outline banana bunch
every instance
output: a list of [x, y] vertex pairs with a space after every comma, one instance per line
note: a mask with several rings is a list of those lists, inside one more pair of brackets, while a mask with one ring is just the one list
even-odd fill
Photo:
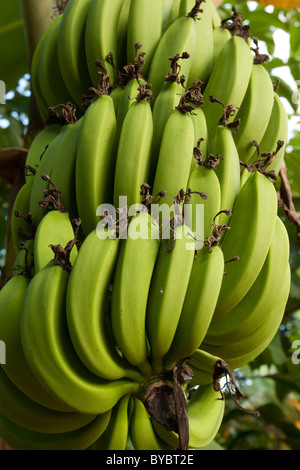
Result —
[[25, 183], [15, 199], [11, 225], [12, 238], [16, 253], [13, 273], [0, 292], [0, 339], [6, 343], [7, 364], [1, 364], [0, 434], [13, 449], [46, 450], [52, 449], [149, 450], [203, 449], [215, 438], [222, 423], [227, 396], [220, 385], [226, 375], [235, 387], [233, 370], [253, 360], [269, 345], [281, 323], [290, 290], [289, 238], [279, 215], [275, 184], [287, 143], [287, 113], [264, 65], [268, 57], [260, 54], [257, 38], [251, 39], [250, 31], [235, 8], [230, 18], [221, 19], [211, 0], [70, 0], [41, 37], [32, 62], [32, 87], [45, 127], [33, 141], [27, 155]]

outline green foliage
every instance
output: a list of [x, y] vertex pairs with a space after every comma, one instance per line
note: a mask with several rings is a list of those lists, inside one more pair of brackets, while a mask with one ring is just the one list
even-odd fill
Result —
[[0, 79], [4, 81], [6, 85], [6, 91], [16, 88], [19, 78], [23, 76], [28, 70], [28, 64], [25, 32], [24, 34], [23, 19], [21, 13], [19, 0], [0, 0], [0, 9], [1, 13], [0, 18], [0, 48], [1, 52], [0, 59]]

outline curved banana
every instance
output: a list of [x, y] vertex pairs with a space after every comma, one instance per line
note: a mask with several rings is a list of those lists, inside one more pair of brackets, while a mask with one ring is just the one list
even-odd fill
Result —
[[123, 2], [120, 13], [118, 22], [117, 33], [117, 41], [118, 49], [117, 53], [118, 61], [117, 67], [120, 69], [125, 66], [128, 62], [127, 53], [127, 33], [129, 13], [131, 5], [131, 0], [123, 0]]
[[211, 9], [212, 21], [213, 29], [217, 29], [221, 24], [221, 17], [217, 7], [215, 6], [214, 2], [210, 0], [206, 0]]
[[102, 434], [105, 430], [109, 422], [111, 410], [99, 415], [95, 419], [81, 428], [64, 433], [53, 434], [47, 433], [43, 433], [32, 431], [20, 426], [6, 417], [4, 414], [0, 413], [0, 433], [5, 442], [14, 450], [84, 450], [90, 447]]
[[118, 64], [118, 46], [117, 41], [118, 37], [116, 33], [118, 29], [118, 24], [123, 4], [123, 0], [114, 0], [112, 3], [111, 0], [92, 0], [89, 9], [86, 24], [85, 45], [87, 65], [92, 83], [97, 88], [98, 80], [98, 71], [95, 61], [100, 60], [103, 62], [108, 74], [111, 86], [117, 77], [115, 75], [115, 70], [111, 63], [107, 58], [110, 53], [113, 55], [115, 64]]
[[145, 327], [145, 322], [148, 294], [155, 264], [160, 244], [159, 227], [148, 212], [143, 212], [134, 216], [129, 223], [127, 238], [121, 241], [120, 253], [117, 262], [113, 282], [111, 305], [111, 314], [112, 330], [121, 351], [130, 363], [136, 366], [147, 376], [152, 373], [147, 356], [148, 351]]
[[224, 211], [228, 210], [232, 211], [234, 208], [235, 201], [240, 191], [241, 172], [239, 155], [234, 141], [233, 130], [224, 122], [223, 124], [219, 123], [215, 131], [214, 137], [209, 146], [210, 152], [214, 155], [220, 155], [219, 162], [215, 169], [215, 172], [219, 180], [221, 193], [220, 208], [223, 212], [218, 216], [217, 223], [229, 225], [230, 223], [230, 216]]
[[4, 414], [7, 418], [14, 422], [18, 425], [32, 431], [52, 434], [69, 432], [80, 428], [91, 422], [97, 416], [94, 414], [90, 414], [71, 412], [63, 412], [50, 409], [41, 405], [27, 397], [24, 393], [13, 384], [4, 372], [2, 367], [0, 367], [0, 379], [1, 393], [0, 412]]
[[169, 26], [172, 14], [171, 11], [173, 7], [174, 3], [179, 3], [178, 0], [164, 0], [161, 2], [162, 8], [162, 34], [168, 26]]
[[187, 85], [188, 87], [192, 85], [195, 79], [199, 79], [205, 83], [209, 78], [212, 70], [213, 60], [213, 23], [212, 14], [211, 0], [204, 0], [197, 2], [194, 0], [182, 0], [181, 5], [186, 4], [188, 8], [187, 13], [193, 9], [198, 7], [198, 3], [200, 8], [199, 14], [195, 18], [196, 39], [194, 56], [192, 57], [191, 66], [187, 80]]
[[[233, 35], [226, 42], [215, 62], [203, 93], [203, 110], [206, 117], [209, 134], [209, 141], [211, 141], [219, 120], [218, 115], [215, 111], [214, 103], [211, 102], [209, 97], [213, 96], [223, 103], [226, 108], [229, 104], [239, 108], [241, 105], [247, 90], [253, 66], [253, 57], [250, 46], [247, 42], [247, 36], [248, 30], [244, 31], [243, 27], [240, 23], [240, 19], [239, 14], [233, 15], [233, 20], [237, 22], [237, 26], [245, 37]], [[229, 123], [234, 119], [230, 116]]]
[[141, 185], [148, 182], [150, 168], [151, 150], [153, 131], [153, 125], [152, 110], [149, 101], [153, 95], [149, 89], [148, 84], [139, 86], [139, 92], [134, 103], [130, 107], [124, 119], [121, 132], [117, 153], [114, 180], [114, 207], [122, 208], [123, 202], [120, 203], [120, 197], [126, 197], [125, 205], [130, 206], [141, 203], [143, 197], [140, 192]]
[[148, 74], [148, 80], [152, 87], [153, 95], [155, 100], [169, 72], [169, 58], [174, 56], [179, 53], [185, 52], [189, 54], [190, 58], [182, 63], [181, 72], [186, 78], [188, 80], [189, 75], [192, 64], [192, 60], [195, 54], [196, 44], [196, 19], [199, 12], [199, 6], [200, 0], [197, 0], [194, 10], [190, 12], [190, 16], [186, 15], [183, 15], [177, 18], [164, 32], [155, 50], [150, 66]]
[[258, 55], [255, 59], [246, 93], [236, 117], [240, 122], [239, 128], [234, 135], [234, 139], [239, 155], [241, 161], [248, 162], [255, 151], [252, 144], [252, 140], [256, 140], [259, 145], [269, 123], [271, 115], [274, 99], [274, 90], [273, 83], [269, 74], [262, 62], [255, 62], [260, 59]]
[[[50, 245], [60, 245], [64, 247], [66, 246], [68, 242], [74, 238], [74, 229], [68, 213], [62, 210], [51, 210], [41, 220], [37, 228], [34, 240], [34, 268], [36, 273], [48, 264], [53, 258], [53, 252]], [[78, 247], [74, 246], [70, 255], [70, 264], [73, 266], [78, 253]]]
[[82, 119], [77, 150], [75, 174], [76, 199], [77, 203], [78, 214], [81, 220], [83, 232], [85, 236], [95, 229], [99, 221], [97, 214], [97, 209], [101, 204], [112, 203], [113, 199], [113, 181], [115, 168], [116, 152], [116, 117], [112, 98], [104, 92], [93, 101], [87, 109]]
[[156, 98], [152, 109], [153, 115], [153, 133], [151, 165], [151, 174], [149, 184], [152, 185], [159, 154], [163, 132], [164, 132], [165, 125], [170, 115], [175, 109], [178, 104], [179, 104], [180, 98], [184, 90], [181, 83], [179, 74], [181, 69], [181, 61], [189, 58], [189, 56], [183, 53], [182, 55], [178, 54], [176, 56], [168, 58], [171, 62], [171, 69], [164, 82]]
[[194, 261], [182, 309], [174, 338], [170, 347], [164, 358], [164, 363], [167, 370], [171, 369], [173, 363], [180, 359], [186, 358], [193, 354], [206, 336], [214, 311], [223, 279], [224, 273], [224, 259], [222, 251], [219, 246], [214, 246], [210, 253], [204, 246], [199, 252]]
[[189, 447], [191, 448], [200, 449], [208, 445], [215, 437], [221, 425], [225, 410], [225, 399], [221, 397], [220, 392], [214, 390], [211, 384], [201, 386], [195, 390], [188, 404], [189, 428]]
[[177, 196], [178, 192], [182, 189], [186, 191], [192, 163], [193, 159], [194, 139], [194, 126], [193, 121], [189, 113], [182, 112], [176, 108], [169, 116], [166, 122], [162, 137], [154, 179], [153, 188], [153, 194], [157, 194], [165, 190], [167, 192], [162, 201], [163, 205], [173, 206], [173, 198]]
[[30, 239], [20, 242], [19, 248], [15, 258], [13, 270], [13, 276], [18, 276], [16, 275], [22, 274], [31, 277], [34, 275], [34, 240]]
[[26, 275], [18, 274], [9, 280], [0, 291], [0, 305], [1, 339], [5, 342], [7, 354], [6, 364], [2, 365], [3, 370], [11, 382], [29, 398], [42, 406], [59, 411], [72, 411], [72, 408], [62, 403], [58, 400], [53, 399], [40, 384], [29, 367], [25, 357], [21, 342], [20, 327], [20, 320], [24, 296], [28, 287], [30, 280]]
[[[272, 181], [259, 171], [252, 172], [243, 186], [236, 200], [230, 223], [230, 228], [225, 235], [221, 245], [226, 264], [226, 276], [224, 277], [218, 301], [214, 315], [214, 319], [221, 318], [239, 303], [254, 283], [266, 259], [273, 235], [277, 216], [277, 195]], [[238, 256], [239, 260], [234, 262], [228, 262], [234, 258]], [[251, 210], [251, 216], [248, 215]]]
[[40, 57], [39, 74], [39, 85], [45, 101], [48, 107], [52, 107], [63, 103], [72, 102], [72, 98], [62, 76], [58, 58], [58, 36], [63, 15], [61, 14], [54, 19], [55, 25], [46, 38]]
[[95, 443], [92, 450], [125, 450], [127, 445], [129, 428], [129, 403], [131, 399], [131, 395], [127, 394], [119, 400], [119, 402], [112, 408], [110, 420], [107, 427], [104, 432], [100, 437]]
[[53, 123], [48, 125], [38, 133], [32, 142], [28, 150], [25, 167], [29, 169], [25, 174], [25, 178], [26, 182], [32, 179], [33, 176], [39, 165], [41, 156], [52, 141], [53, 139], [57, 137], [61, 130], [62, 126], [58, 123]]
[[47, 40], [49, 35], [56, 26], [56, 24], [60, 22], [61, 18], [58, 16], [53, 20], [51, 21], [44, 31], [38, 42], [33, 55], [31, 63], [30, 76], [31, 74], [31, 85], [35, 101], [36, 101], [38, 109], [42, 118], [46, 122], [49, 116], [48, 111], [49, 106], [42, 92], [39, 75], [40, 66], [41, 58], [44, 46]]
[[[197, 387], [203, 385], [207, 385], [216, 384], [216, 381], [218, 381], [227, 373], [231, 372], [228, 365], [220, 357], [210, 353], [202, 349], [202, 343], [200, 347], [187, 359], [186, 364], [192, 369], [193, 373], [193, 377], [189, 383], [190, 388]], [[224, 366], [222, 371], [219, 366]]]
[[118, 109], [122, 94], [124, 90], [124, 86], [120, 84], [120, 85], [118, 84], [111, 90], [110, 95], [113, 100], [116, 116], [118, 113]]
[[92, 0], [73, 0], [68, 2], [65, 9], [60, 24], [58, 35], [58, 58], [60, 70], [63, 80], [69, 92], [72, 99], [77, 106], [83, 110], [82, 105], [82, 97], [86, 92], [88, 88], [92, 85], [91, 80], [86, 62], [85, 43], [85, 35], [87, 15]]
[[171, 3], [170, 9], [168, 15], [168, 19], [165, 23], [165, 27], [163, 29], [164, 32], [180, 15], [180, 8], [181, 0], [173, 0]]
[[218, 177], [215, 172], [215, 167], [218, 165], [219, 159], [211, 154], [204, 160], [200, 145], [203, 139], [199, 139], [197, 145], [194, 149], [194, 155], [196, 160], [193, 165], [187, 186], [187, 191], [192, 197], [188, 200], [184, 207], [184, 215], [187, 225], [189, 225], [196, 239], [196, 249], [201, 249], [204, 242], [211, 236], [214, 219], [221, 209], [221, 189]]
[[237, 306], [233, 309], [219, 321], [211, 322], [205, 338], [205, 343], [219, 344], [222, 345], [230, 342], [234, 342], [246, 337], [254, 332], [277, 301], [278, 292], [281, 290], [282, 279], [282, 275], [288, 267], [290, 250], [288, 237], [286, 229], [281, 219], [277, 216], [276, 223], [272, 240], [267, 257], [261, 270], [256, 280], [251, 288]]
[[241, 337], [238, 341], [231, 341], [227, 344], [223, 345], [208, 345], [203, 341], [201, 348], [209, 353], [221, 356], [224, 359], [231, 369], [239, 368], [253, 360], [261, 354], [271, 342], [280, 327], [284, 313], [290, 290], [291, 274], [289, 265], [283, 274], [281, 289], [277, 294], [278, 296], [275, 303], [269, 311], [265, 312], [265, 318], [262, 322], [252, 334]]
[[109, 380], [114, 380], [128, 377], [137, 381], [142, 380], [141, 374], [124, 359], [120, 357], [116, 349], [117, 344], [112, 343], [108, 336], [107, 325], [107, 315], [105, 305], [107, 299], [109, 284], [111, 283], [119, 251], [119, 238], [99, 228], [91, 232], [85, 239], [80, 249], [70, 275], [66, 297], [66, 311], [69, 334], [74, 348], [81, 361], [89, 371], [102, 378]]
[[59, 147], [57, 150], [56, 157], [51, 172], [50, 177], [52, 182], [59, 191], [59, 198], [65, 210], [69, 212], [71, 220], [78, 217], [78, 213], [76, 199], [76, 188], [75, 179], [76, 173], [75, 173], [77, 153], [78, 144], [81, 130], [82, 118], [81, 118], [70, 127]]
[[110, 381], [102, 379], [89, 371], [79, 359], [72, 345], [68, 329], [66, 315], [66, 296], [69, 278], [69, 271], [60, 266], [68, 263], [61, 260], [62, 251], [58, 249], [53, 261], [35, 275], [29, 285], [24, 299], [21, 320], [21, 339], [27, 361], [34, 374], [50, 395], [79, 412], [93, 414], [105, 413], [113, 407], [122, 396], [128, 393], [134, 393], [140, 385], [129, 379], [123, 379]]
[[128, 111], [132, 105], [136, 102], [136, 98], [139, 92], [140, 83], [144, 85], [146, 83], [144, 79], [138, 75], [136, 75], [127, 81], [122, 88], [122, 91], [119, 99], [117, 111], [116, 115], [117, 117], [117, 129], [116, 140], [119, 142], [120, 137], [125, 117]]
[[[223, 418], [225, 410], [225, 400], [221, 398], [220, 393], [215, 391], [210, 383], [206, 385], [201, 385], [193, 391], [192, 397], [187, 401], [187, 405], [189, 424], [189, 450], [194, 449], [201, 449], [209, 444], [215, 437], [220, 428]], [[153, 420], [152, 423], [154, 429], [158, 436], [168, 445], [177, 450], [179, 446], [179, 439], [178, 434], [173, 431], [168, 431], [160, 424]]]
[[156, 434], [152, 425], [152, 422], [142, 402], [134, 396], [132, 397], [134, 405], [130, 420], [129, 427], [129, 435], [135, 450], [166, 450], [170, 449], [170, 446], [160, 439], [157, 434]]
[[[271, 152], [275, 151], [277, 143], [280, 139], [284, 143], [283, 147], [277, 152], [275, 157], [270, 165], [269, 164], [268, 170], [272, 170], [279, 174], [283, 158], [284, 158], [285, 150], [288, 140], [288, 119], [287, 112], [279, 95], [275, 91], [274, 97], [274, 101], [272, 111], [267, 128], [259, 144], [259, 146], [262, 152]], [[249, 158], [248, 164], [249, 164], [256, 160], [256, 154], [250, 160]]]
[[147, 76], [152, 59], [154, 53], [162, 35], [162, 0], [153, 0], [149, 2], [146, 0], [131, 0], [131, 4], [129, 13], [127, 29], [127, 63], [133, 63], [135, 56], [135, 43], [141, 43], [145, 55], [144, 60], [143, 73]]
[[[146, 328], [150, 349], [150, 361], [154, 372], [160, 372], [163, 368], [163, 359], [171, 346], [180, 317], [193, 265], [195, 245], [194, 241], [191, 237], [189, 228], [185, 224], [174, 227], [174, 240], [167, 240], [167, 244], [161, 243], [154, 270], [149, 292], [146, 316]], [[169, 243], [173, 244], [170, 249]]]
[[45, 192], [49, 187], [49, 180], [53, 166], [61, 145], [70, 128], [74, 124], [64, 124], [59, 133], [46, 148], [40, 158], [40, 161], [33, 179], [32, 187], [30, 196], [29, 207], [30, 212], [32, 215], [32, 220], [35, 226], [37, 226], [47, 211], [40, 203], [45, 198]]
[[20, 252], [19, 251], [19, 246], [21, 241], [28, 239], [33, 239], [35, 232], [35, 227], [33, 226], [32, 219], [29, 208], [29, 202], [32, 188], [33, 180], [31, 179], [24, 183], [24, 184], [20, 189], [15, 199], [12, 211], [11, 222], [11, 234], [13, 243], [16, 253]]
[[213, 67], [215, 63], [223, 48], [227, 42], [231, 37], [230, 31], [227, 29], [219, 26], [213, 29], [213, 57], [212, 59]]
[[[208, 132], [206, 120], [205, 115], [201, 107], [202, 106], [196, 106], [194, 110], [191, 115], [192, 120], [194, 125], [194, 135], [195, 139], [194, 143], [194, 147], [197, 147], [197, 144], [200, 138], [202, 142], [201, 146], [201, 150], [204, 160], [206, 160], [208, 156], [208, 150], [209, 146], [208, 139]], [[192, 163], [191, 170], [195, 165]]]

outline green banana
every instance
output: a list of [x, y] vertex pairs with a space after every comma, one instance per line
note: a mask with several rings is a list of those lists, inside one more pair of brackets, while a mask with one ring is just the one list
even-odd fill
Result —
[[91, 422], [97, 416], [94, 414], [90, 415], [88, 414], [72, 412], [62, 412], [50, 409], [41, 405], [27, 397], [24, 393], [13, 384], [4, 372], [2, 367], [0, 367], [0, 379], [1, 393], [0, 412], [18, 425], [32, 431], [52, 434], [69, 432], [80, 428]]
[[[272, 111], [267, 128], [259, 144], [260, 148], [263, 152], [272, 152], [275, 150], [278, 140], [284, 142], [284, 146], [277, 152], [275, 157], [270, 165], [269, 164], [268, 170], [274, 170], [278, 176], [284, 156], [286, 147], [288, 140], [288, 119], [287, 112], [279, 96], [275, 91], [274, 97], [274, 101]], [[250, 164], [256, 160], [256, 156], [254, 155], [250, 160], [249, 158], [248, 164]]]
[[81, 129], [82, 119], [81, 117], [77, 122], [69, 128], [57, 151], [56, 156], [50, 175], [51, 180], [55, 186], [55, 187], [59, 189], [59, 198], [65, 210], [69, 212], [71, 220], [78, 217], [78, 213], [76, 201], [75, 174], [77, 150]]
[[61, 17], [58, 16], [48, 24], [38, 42], [36, 47], [32, 58], [30, 70], [31, 80], [31, 85], [35, 101], [36, 101], [39, 112], [42, 118], [46, 122], [49, 116], [48, 111], [49, 104], [47, 103], [42, 91], [39, 76], [41, 58], [44, 46], [47, 40], [49, 35], [56, 26], [61, 20]]
[[26, 182], [33, 179], [32, 178], [39, 165], [41, 156], [53, 139], [58, 136], [61, 130], [61, 124], [57, 123], [53, 123], [48, 125], [43, 129], [39, 132], [33, 140], [28, 150], [25, 167], [25, 168], [29, 169], [25, 173], [25, 178]]
[[21, 342], [20, 329], [20, 319], [24, 297], [31, 278], [23, 273], [15, 276], [8, 281], [0, 291], [0, 305], [1, 339], [5, 342], [7, 353], [7, 358], [6, 363], [2, 365], [3, 370], [11, 382], [29, 398], [44, 407], [59, 411], [73, 411], [71, 407], [65, 405], [51, 396], [46, 391], [37, 380], [29, 367], [25, 357]]
[[29, 285], [25, 295], [21, 317], [21, 339], [27, 361], [34, 374], [50, 395], [79, 412], [93, 414], [102, 414], [111, 409], [124, 394], [136, 392], [140, 384], [128, 379], [123, 379], [110, 381], [102, 379], [89, 371], [79, 359], [72, 345], [68, 329], [66, 314], [66, 296], [69, 278], [69, 266], [64, 257], [60, 246], [54, 248], [56, 252], [54, 260], [35, 275]]
[[188, 357], [197, 349], [206, 335], [213, 315], [222, 283], [224, 272], [224, 259], [222, 251], [219, 246], [214, 246], [210, 253], [204, 246], [199, 252], [194, 261], [177, 328], [171, 346], [164, 359], [164, 363], [167, 370], [171, 368], [173, 363], [180, 359]]
[[16, 276], [20, 274], [27, 275], [31, 278], [34, 274], [34, 258], [33, 260], [34, 252], [34, 239], [28, 239], [30, 240], [21, 241], [19, 245], [18, 251], [15, 258], [13, 270], [13, 276]]
[[145, 54], [144, 60], [143, 73], [147, 75], [152, 59], [154, 53], [162, 35], [162, 0], [153, 0], [150, 2], [146, 0], [131, 0], [130, 12], [129, 13], [127, 29], [127, 62], [130, 63], [134, 61], [135, 55], [135, 44], [139, 42], [142, 46]]
[[82, 119], [77, 150], [75, 176], [76, 197], [78, 213], [82, 223], [82, 229], [85, 236], [95, 229], [99, 220], [97, 213], [97, 207], [104, 203], [111, 203], [113, 200], [113, 192], [112, 188], [115, 168], [116, 138], [116, 118], [113, 100], [107, 93], [106, 83], [107, 77], [103, 79], [103, 93], [96, 97], [88, 107]]
[[150, 360], [154, 372], [160, 372], [163, 367], [163, 358], [167, 353], [172, 343], [178, 322], [179, 322], [185, 295], [187, 290], [194, 259], [195, 244], [190, 234], [190, 230], [185, 224], [174, 227], [174, 240], [167, 240], [167, 244], [161, 243], [154, 270], [149, 292], [146, 316], [146, 329], [150, 347]]
[[108, 424], [111, 413], [111, 409], [103, 414], [99, 414], [94, 420], [81, 428], [64, 433], [53, 434], [47, 433], [43, 433], [32, 431], [18, 425], [6, 417], [4, 414], [0, 413], [0, 432], [1, 436], [10, 447], [15, 450], [84, 450], [90, 447], [101, 435], [105, 430]]
[[128, 438], [129, 416], [129, 403], [132, 397], [128, 394], [121, 398], [117, 404], [112, 408], [110, 420], [106, 429], [100, 437], [95, 443], [92, 450], [125, 450], [126, 448]]
[[120, 137], [125, 117], [132, 104], [134, 104], [137, 96], [139, 92], [139, 88], [140, 84], [146, 84], [145, 80], [141, 76], [137, 75], [127, 81], [122, 88], [122, 91], [120, 96], [116, 115], [117, 117], [117, 131], [116, 140], [119, 142]]
[[62, 76], [58, 58], [58, 36], [63, 15], [61, 14], [54, 19], [55, 25], [53, 29], [49, 33], [46, 39], [40, 56], [39, 75], [39, 84], [42, 94], [47, 105], [49, 107], [55, 106], [62, 103], [72, 102], [72, 98]]
[[228, 123], [226, 119], [226, 110], [225, 108], [223, 118], [221, 118], [215, 131], [214, 137], [209, 147], [210, 151], [213, 155], [220, 155], [219, 162], [215, 169], [215, 172], [219, 180], [221, 192], [220, 208], [222, 211], [218, 217], [218, 223], [229, 225], [230, 223], [230, 215], [224, 211], [228, 210], [232, 211], [233, 210], [236, 198], [240, 191], [240, 182], [241, 178], [240, 159], [235, 143], [233, 133], [234, 131]]
[[164, 0], [161, 2], [162, 8], [162, 34], [169, 25], [172, 20], [172, 17], [173, 13], [171, 13], [174, 4], [179, 3], [178, 0]]
[[277, 216], [276, 223], [272, 240], [267, 257], [261, 270], [256, 280], [251, 288], [245, 296], [236, 307], [231, 310], [226, 316], [222, 317], [222, 321], [211, 322], [205, 338], [206, 343], [218, 344], [222, 345], [227, 343], [236, 341], [251, 334], [263, 320], [265, 316], [272, 308], [277, 301], [278, 292], [280, 292], [282, 281], [282, 272], [285, 272], [288, 266], [290, 249], [286, 229], [281, 219]]
[[[214, 315], [214, 319], [220, 318], [225, 315], [239, 303], [254, 283], [263, 265], [267, 255], [274, 231], [277, 214], [277, 195], [272, 181], [259, 171], [252, 172], [243, 186], [236, 200], [230, 222], [230, 230], [226, 233], [221, 245], [224, 256], [226, 262], [231, 260], [238, 256], [240, 260], [233, 262], [229, 262], [226, 267], [226, 275], [223, 281], [218, 301]], [[251, 208], [251, 217], [249, 217], [249, 208]]]
[[[41, 220], [37, 228], [34, 240], [34, 268], [36, 273], [48, 264], [53, 258], [53, 252], [50, 245], [60, 245], [64, 247], [74, 236], [74, 229], [68, 213], [63, 210], [51, 210]], [[78, 247], [74, 246], [70, 255], [70, 264], [73, 266], [78, 253]]]
[[113, 55], [115, 64], [118, 64], [118, 48], [116, 31], [118, 30], [118, 24], [123, 4], [123, 0], [114, 0], [114, 3], [109, 0], [92, 0], [89, 9], [86, 24], [85, 45], [87, 65], [92, 83], [97, 88], [98, 80], [97, 66], [94, 64], [98, 59], [103, 62], [109, 77], [111, 86], [116, 78], [114, 68], [111, 63], [107, 58], [110, 53]]
[[124, 86], [117, 84], [118, 85], [114, 86], [110, 93], [110, 95], [113, 101], [116, 115], [118, 114], [118, 110], [122, 94], [124, 90]]
[[215, 437], [221, 425], [225, 410], [225, 399], [221, 397], [220, 392], [214, 390], [211, 384], [199, 386], [198, 390], [195, 390], [188, 404], [188, 413], [190, 426], [189, 427], [189, 447], [191, 448], [200, 449], [208, 445]]
[[155, 264], [160, 245], [159, 232], [159, 227], [148, 212], [143, 212], [134, 216], [129, 223], [127, 238], [121, 241], [121, 246], [113, 281], [111, 308], [111, 318], [113, 334], [121, 351], [130, 363], [136, 366], [147, 375], [151, 374], [151, 369], [147, 356], [147, 342], [145, 328], [145, 322], [148, 294]]
[[166, 450], [170, 449], [170, 446], [160, 439], [154, 430], [151, 419], [148, 415], [143, 403], [137, 398], [134, 396], [132, 397], [134, 405], [130, 420], [129, 427], [129, 435], [135, 450]]
[[166, 123], [170, 115], [175, 109], [184, 90], [179, 75], [181, 67], [181, 61], [189, 58], [189, 55], [183, 53], [182, 55], [178, 54], [176, 56], [168, 58], [171, 62], [171, 69], [164, 82], [160, 91], [155, 100], [152, 111], [153, 113], [153, 133], [151, 165], [151, 174], [149, 184], [152, 185], [154, 176], [160, 149], [162, 137]]
[[196, 47], [196, 19], [199, 12], [199, 6], [200, 0], [196, 0], [195, 5], [195, 10], [191, 11], [189, 15], [183, 15], [179, 17], [166, 29], [161, 38], [154, 53], [150, 66], [148, 74], [148, 80], [151, 84], [154, 97], [155, 100], [165, 80], [166, 75], [169, 73], [169, 57], [174, 57], [177, 53], [187, 52], [191, 58], [183, 63], [182, 62], [181, 73], [188, 80], [189, 74], [192, 64], [192, 60], [194, 56]]
[[[197, 144], [200, 138], [202, 142], [201, 147], [201, 151], [203, 155], [203, 159], [206, 160], [208, 156], [208, 150], [209, 146], [208, 139], [208, 132], [206, 120], [205, 115], [200, 105], [199, 106], [195, 106], [195, 108], [191, 115], [192, 120], [194, 125], [194, 136], [195, 138], [194, 143], [194, 147], [197, 147]], [[193, 161], [191, 169], [195, 166]]]
[[86, 63], [85, 42], [85, 38], [86, 22], [91, 0], [73, 0], [68, 2], [64, 11], [60, 25], [58, 35], [58, 58], [60, 70], [63, 80], [69, 92], [72, 99], [79, 109], [82, 108], [82, 96], [92, 84]]
[[109, 380], [114, 380], [126, 377], [138, 381], [143, 379], [140, 373], [124, 359], [122, 359], [116, 349], [116, 345], [109, 340], [107, 332], [105, 304], [107, 300], [108, 291], [115, 267], [119, 251], [119, 238], [114, 235], [113, 231], [107, 233], [102, 226], [90, 233], [83, 242], [71, 272], [66, 295], [66, 311], [69, 334], [74, 348], [81, 361], [89, 371], [102, 378]]
[[248, 162], [253, 154], [255, 150], [252, 145], [252, 141], [256, 140], [259, 145], [262, 138], [268, 125], [271, 115], [274, 99], [274, 87], [270, 76], [263, 64], [264, 56], [256, 54], [248, 86], [246, 93], [236, 117], [240, 122], [239, 128], [234, 135], [234, 139], [241, 162]]
[[166, 21], [165, 26], [163, 29], [164, 32], [167, 28], [169, 26], [180, 16], [180, 8], [181, 0], [173, 0], [171, 3], [171, 4], [168, 16], [168, 21]]
[[188, 87], [192, 85], [195, 79], [199, 79], [204, 82], [207, 81], [211, 73], [213, 61], [213, 30], [212, 9], [209, 4], [212, 0], [204, 0], [195, 3], [195, 0], [182, 0], [181, 4], [183, 8], [185, 4], [187, 8], [187, 13], [193, 9], [193, 7], [197, 7], [199, 2], [200, 11], [197, 17], [195, 17], [196, 41], [195, 48], [195, 52], [192, 58], [190, 71], [187, 80], [187, 85]]
[[279, 328], [283, 317], [290, 290], [291, 274], [289, 265], [283, 274], [281, 289], [278, 293], [278, 297], [275, 303], [266, 314], [264, 320], [252, 334], [244, 336], [237, 341], [231, 341], [227, 344], [223, 345], [208, 345], [203, 341], [201, 348], [210, 353], [221, 356], [226, 362], [231, 369], [239, 368], [255, 359], [259, 355], [262, 353], [271, 342]]
[[[229, 105], [233, 105], [238, 109], [241, 105], [247, 90], [253, 66], [253, 57], [250, 46], [247, 42], [248, 31], [241, 25], [239, 14], [234, 14], [231, 20], [236, 22], [241, 35], [233, 34], [226, 42], [215, 62], [203, 93], [203, 110], [206, 117], [209, 134], [209, 141], [211, 141], [219, 120], [218, 115], [215, 111], [214, 102], [213, 104], [208, 97], [213, 96], [223, 103], [226, 108]], [[229, 123], [234, 119], [230, 116]]]
[[214, 65], [223, 48], [227, 42], [231, 37], [230, 31], [229, 30], [225, 28], [225, 29], [219, 26], [213, 29], [213, 56], [212, 61], [213, 65]]
[[124, 67], [128, 63], [127, 56], [127, 33], [129, 13], [131, 5], [131, 0], [123, 0], [123, 2], [120, 13], [118, 22], [117, 33], [117, 41], [118, 49], [117, 53], [118, 61], [117, 67], [120, 68]]
[[33, 239], [35, 232], [35, 228], [32, 223], [32, 219], [29, 208], [29, 203], [32, 187], [33, 181], [32, 179], [24, 183], [24, 184], [20, 189], [15, 199], [13, 206], [11, 220], [11, 234], [13, 243], [16, 253], [20, 252], [19, 251], [19, 246], [21, 241], [28, 239]]
[[[218, 177], [215, 172], [215, 168], [219, 162], [219, 158], [211, 154], [204, 160], [200, 145], [203, 139], [199, 139], [197, 145], [194, 149], [194, 155], [196, 160], [193, 165], [187, 186], [188, 192], [192, 197], [188, 200], [184, 207], [184, 215], [187, 225], [189, 225], [196, 239], [196, 249], [201, 249], [205, 240], [211, 236], [215, 216], [221, 211], [221, 189]], [[202, 199], [199, 203], [199, 193]]]
[[186, 365], [192, 369], [193, 377], [189, 383], [190, 390], [201, 385], [211, 385], [223, 395], [221, 381], [221, 379], [227, 378], [227, 382], [235, 388], [237, 388], [236, 382], [232, 371], [224, 360], [224, 359], [217, 355], [209, 352], [202, 348], [202, 343], [201, 345], [201, 349], [199, 348], [186, 360]]
[[114, 207], [122, 207], [122, 203], [119, 203], [121, 197], [127, 197], [125, 205], [129, 206], [143, 202], [140, 192], [141, 185], [148, 182], [150, 168], [151, 150], [153, 131], [153, 122], [151, 106], [149, 100], [153, 96], [147, 85], [139, 85], [139, 92], [134, 103], [130, 107], [124, 119], [123, 123], [117, 152], [114, 182]]
[[212, 21], [213, 29], [216, 29], [220, 27], [221, 25], [221, 17], [217, 7], [216, 7], [214, 2], [212, 1], [206, 0], [211, 10]]
[[57, 155], [64, 139], [68, 131], [73, 124], [64, 124], [62, 127], [60, 132], [45, 149], [44, 153], [40, 156], [40, 161], [35, 174], [33, 180], [29, 203], [29, 209], [32, 216], [32, 220], [35, 226], [37, 226], [45, 214], [47, 209], [40, 204], [43, 200], [45, 196], [45, 191], [49, 189], [49, 178]]
[[[191, 398], [187, 400], [187, 406], [189, 422], [189, 444], [188, 449], [201, 449], [209, 444], [215, 437], [221, 425], [223, 419], [225, 408], [225, 400], [221, 398], [220, 393], [215, 391], [211, 384], [201, 385], [196, 389], [194, 390]], [[177, 433], [173, 431], [168, 431], [160, 424], [153, 420], [152, 422], [154, 430], [161, 439], [168, 445], [175, 449], [178, 449], [179, 443], [179, 437]]]
[[157, 194], [162, 191], [167, 192], [163, 199], [163, 205], [173, 206], [173, 198], [177, 196], [178, 192], [182, 189], [186, 191], [192, 163], [193, 159], [194, 138], [194, 126], [192, 118], [188, 112], [183, 112], [177, 107], [169, 116], [166, 122], [162, 137], [154, 179], [153, 188], [153, 194]]

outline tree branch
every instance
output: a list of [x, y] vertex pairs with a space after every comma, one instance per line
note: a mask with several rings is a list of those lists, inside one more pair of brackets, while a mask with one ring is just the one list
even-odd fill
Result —
[[287, 174], [287, 169], [285, 161], [283, 160], [280, 172], [281, 183], [279, 196], [281, 198], [279, 202], [283, 207], [286, 214], [289, 220], [296, 226], [297, 232], [297, 243], [300, 244], [300, 218], [299, 214], [296, 210], [293, 201], [292, 193], [290, 185]]

